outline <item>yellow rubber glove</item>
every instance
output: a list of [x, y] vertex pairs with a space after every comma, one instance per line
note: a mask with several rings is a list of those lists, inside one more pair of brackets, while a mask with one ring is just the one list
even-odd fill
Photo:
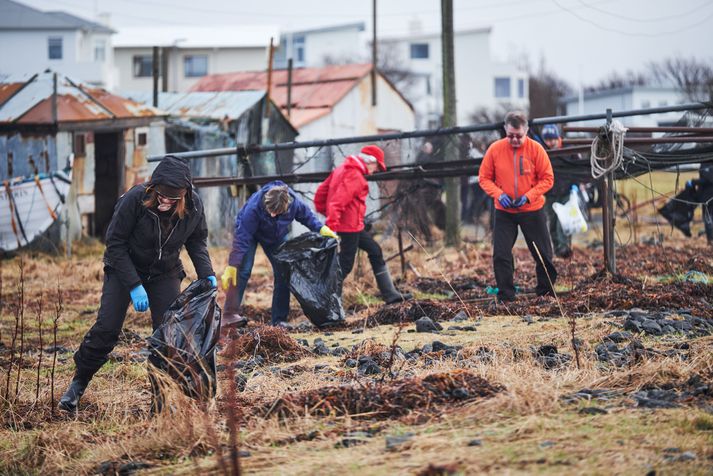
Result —
[[337, 234], [328, 227], [325, 225], [321, 227], [320, 231], [320, 235], [325, 237], [332, 238], [336, 240], [340, 239], [339, 238]]
[[227, 290], [232, 282], [232, 286], [237, 286], [237, 268], [233, 266], [228, 265], [225, 269], [223, 274], [221, 278], [223, 289]]

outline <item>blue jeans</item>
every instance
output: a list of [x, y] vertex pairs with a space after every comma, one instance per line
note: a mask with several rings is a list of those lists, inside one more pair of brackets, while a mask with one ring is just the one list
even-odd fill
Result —
[[[286, 322], [289, 311], [290, 295], [289, 284], [286, 277], [281, 271], [274, 259], [274, 254], [279, 246], [279, 244], [269, 247], [262, 247], [272, 266], [274, 278], [274, 287], [271, 312], [272, 324], [275, 325], [280, 322]], [[248, 245], [248, 249], [244, 255], [238, 271], [237, 286], [230, 286], [226, 292], [226, 298], [223, 311], [227, 314], [238, 314], [253, 267], [258, 242], [254, 241]]]

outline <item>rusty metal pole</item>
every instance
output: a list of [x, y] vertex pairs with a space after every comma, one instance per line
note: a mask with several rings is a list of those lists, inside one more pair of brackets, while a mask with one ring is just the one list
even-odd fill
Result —
[[[603, 226], [603, 233], [605, 268], [610, 274], [616, 274], [616, 267], [614, 237], [615, 221], [613, 191], [613, 170], [606, 173], [603, 182], [603, 188], [604, 196], [602, 212]], [[607, 128], [611, 127], [612, 117], [612, 110], [607, 108]], [[613, 156], [607, 160], [606, 165], [610, 167]]]
[[162, 83], [161, 92], [168, 92], [168, 73], [169, 47], [162, 47], [161, 56], [161, 73], [160, 71]]

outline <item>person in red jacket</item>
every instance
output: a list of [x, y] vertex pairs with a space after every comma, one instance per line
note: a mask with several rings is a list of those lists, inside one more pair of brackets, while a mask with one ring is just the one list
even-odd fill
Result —
[[506, 137], [491, 144], [484, 157], [479, 172], [479, 182], [482, 189], [495, 200], [495, 217], [493, 231], [493, 261], [499, 301], [511, 301], [515, 299], [515, 289], [513, 281], [514, 268], [512, 250], [518, 235], [518, 226], [522, 231], [528, 247], [536, 263], [537, 284], [536, 291], [538, 296], [554, 294], [553, 285], [558, 275], [552, 262], [553, 251], [544, 210], [545, 201], [544, 194], [553, 187], [554, 175], [549, 158], [543, 147], [534, 140], [527, 137], [528, 122], [524, 112], [512, 111], [506, 115], [504, 123]]
[[326, 180], [319, 185], [314, 198], [315, 210], [327, 217], [326, 225], [340, 236], [339, 262], [343, 279], [349, 274], [353, 267], [357, 249], [361, 249], [367, 252], [382, 298], [389, 304], [411, 299], [411, 294], [397, 292], [383, 257], [381, 248], [365, 229], [364, 219], [366, 211], [366, 199], [368, 195], [368, 184], [365, 176], [378, 170], [385, 171], [384, 151], [376, 145], [369, 145], [362, 148], [359, 154], [346, 157], [344, 163], [331, 172]]

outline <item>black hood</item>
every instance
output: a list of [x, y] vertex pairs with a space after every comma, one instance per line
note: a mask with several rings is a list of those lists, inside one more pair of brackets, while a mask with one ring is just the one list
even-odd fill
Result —
[[155, 185], [159, 184], [178, 189], [191, 189], [191, 179], [192, 179], [189, 165], [186, 160], [170, 155], [166, 155], [157, 166], [152, 175], [150, 184]]

